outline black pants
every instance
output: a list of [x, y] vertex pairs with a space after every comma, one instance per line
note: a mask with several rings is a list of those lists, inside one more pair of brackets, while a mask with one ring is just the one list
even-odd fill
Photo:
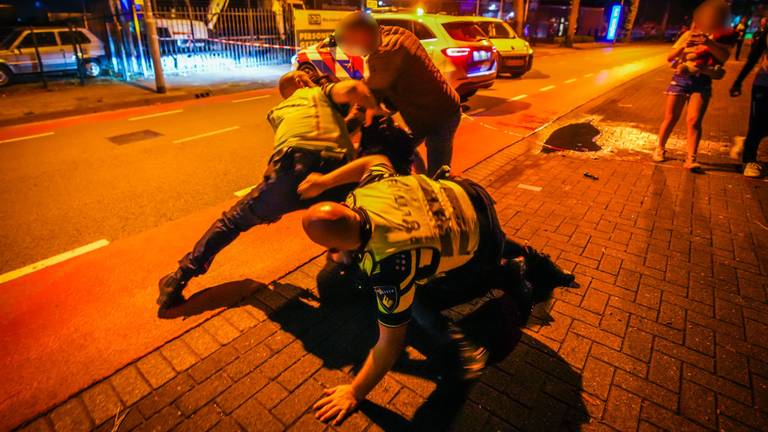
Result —
[[749, 128], [744, 144], [744, 150], [742, 159], [743, 163], [756, 162], [758, 149], [761, 140], [768, 136], [768, 87], [755, 85], [752, 90], [750, 113]]
[[242, 233], [257, 225], [276, 222], [284, 215], [294, 211], [307, 208], [315, 203], [323, 201], [343, 201], [355, 185], [351, 184], [334, 188], [312, 199], [304, 200], [297, 194], [297, 186], [312, 172], [327, 173], [343, 165], [345, 160], [339, 157], [331, 157], [318, 151], [295, 148], [289, 148], [275, 154], [272, 158], [260, 184], [218, 218], [197, 242], [192, 251], [184, 256], [179, 262], [179, 268], [186, 277], [198, 276], [206, 272], [217, 254], [225, 247], [231, 243]]
[[433, 343], [437, 346], [450, 342], [450, 337], [447, 331], [450, 325], [447, 319], [440, 313], [444, 310], [465, 303], [485, 295], [494, 287], [499, 288], [499, 284], [511, 281], [500, 280], [502, 258], [518, 257], [524, 253], [524, 247], [507, 238], [500, 224], [491, 196], [479, 185], [467, 179], [455, 179], [456, 183], [460, 185], [469, 196], [477, 214], [480, 234], [478, 250], [473, 258], [466, 264], [425, 285], [417, 287], [412, 308], [412, 318], [430, 337]]
[[741, 52], [743, 47], [744, 41], [744, 39], [740, 38], [738, 39], [737, 39], [736, 43], [735, 60], [739, 60]]

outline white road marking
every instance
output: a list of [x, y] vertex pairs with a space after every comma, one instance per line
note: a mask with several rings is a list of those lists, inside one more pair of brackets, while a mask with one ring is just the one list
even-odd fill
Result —
[[572, 83], [578, 80], [575, 78], [572, 79], [567, 80], [563, 83], [568, 84]]
[[475, 115], [481, 113], [487, 110], [487, 108], [479, 108], [477, 109], [469, 112], [466, 114], [470, 116]]
[[140, 116], [132, 117], [127, 120], [129, 121], [134, 121], [151, 118], [180, 113], [184, 111], [183, 109], [178, 109], [176, 110], [168, 111]]
[[235, 192], [234, 195], [238, 197], [242, 197], [246, 195], [257, 186], [251, 186]]
[[526, 94], [522, 94], [515, 97], [508, 99], [508, 101], [518, 101], [523, 99], [529, 96]]
[[594, 76], [594, 73], [589, 73], [587, 74], [586, 74], [582, 77], [587, 78]]
[[551, 86], [547, 86], [540, 89], [541, 92], [545, 92], [553, 89], [557, 86], [554, 85], [549, 85]]
[[232, 127], [226, 128], [218, 130], [197, 135], [172, 141], [172, 143], [176, 144], [186, 142], [197, 139], [211, 136], [235, 130], [241, 128], [238, 126], [234, 126]]
[[624, 108], [628, 107], [632, 107], [634, 105], [630, 104], [625, 104], [619, 103], [618, 106], [620, 107], [624, 107]]
[[42, 137], [49, 136], [54, 134], [54, 132], [47, 132], [45, 133], [44, 133], [15, 138], [3, 140], [0, 140], [0, 144], [15, 142], [25, 140], [37, 138]]
[[7, 282], [56, 264], [60, 263], [67, 260], [87, 253], [106, 246], [110, 243], [105, 238], [97, 241], [40, 261], [10, 272], [0, 275], [0, 284]]
[[542, 190], [542, 187], [535, 186], [524, 184], [518, 184], [517, 187], [518, 188], [531, 191], [538, 192]]
[[258, 96], [240, 99], [234, 100], [233, 99], [232, 103], [238, 103], [250, 101], [255, 100], [263, 99], [271, 97], [271, 95], [262, 95]]

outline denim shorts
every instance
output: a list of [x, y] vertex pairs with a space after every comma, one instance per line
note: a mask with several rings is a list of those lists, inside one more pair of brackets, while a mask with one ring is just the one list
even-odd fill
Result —
[[695, 93], [699, 93], [705, 96], [711, 96], [712, 92], [712, 80], [709, 76], [701, 75], [692, 75], [674, 74], [670, 83], [670, 84], [665, 93], [669, 95], [684, 95], [689, 96]]

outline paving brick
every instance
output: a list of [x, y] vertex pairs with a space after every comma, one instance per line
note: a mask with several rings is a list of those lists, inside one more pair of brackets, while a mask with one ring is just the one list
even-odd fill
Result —
[[234, 418], [235, 417], [225, 417], [215, 425], [211, 430], [211, 432], [239, 432], [243, 430]]
[[203, 324], [203, 328], [207, 330], [209, 334], [215, 338], [222, 345], [226, 344], [230, 342], [241, 335], [241, 332], [231, 324], [222, 316], [218, 315], [210, 319]]
[[200, 360], [199, 356], [181, 339], [175, 339], [164, 346], [159, 350], [162, 354], [169, 362], [177, 372], [182, 372], [190, 367]]
[[56, 432], [68, 432], [87, 431], [91, 429], [92, 425], [92, 421], [88, 414], [85, 406], [80, 398], [74, 398], [69, 400], [52, 411], [50, 417], [53, 427]]
[[607, 399], [613, 377], [614, 369], [611, 365], [591, 357], [585, 363], [582, 375], [582, 381], [584, 390], [604, 400]]
[[270, 382], [258, 371], [253, 371], [224, 391], [216, 400], [217, 403], [225, 413], [229, 414], [233, 411], [245, 401], [250, 398]]
[[227, 375], [234, 380], [238, 380], [259, 366], [273, 354], [271, 350], [265, 345], [259, 345], [241, 355], [238, 359], [227, 365], [224, 369]]
[[676, 393], [679, 393], [682, 369], [682, 362], [679, 360], [657, 351], [652, 354], [648, 379]]
[[289, 392], [277, 382], [271, 382], [256, 394], [256, 398], [259, 400], [261, 404], [269, 409], [273, 408], [275, 406], [289, 395]]
[[617, 367], [637, 375], [641, 377], [645, 377], [647, 373], [648, 367], [646, 363], [624, 354], [598, 344], [593, 344], [591, 352], [591, 356]]
[[123, 406], [114, 390], [108, 382], [101, 382], [84, 391], [81, 396], [84, 404], [90, 416], [93, 420], [95, 425], [99, 425], [111, 418], [115, 416], [117, 412], [123, 408]]
[[622, 389], [614, 386], [611, 390], [603, 417], [603, 421], [620, 431], [628, 431], [637, 429], [641, 405], [641, 398]]
[[388, 404], [391, 400], [399, 391], [402, 387], [402, 385], [393, 379], [385, 376], [379, 384], [369, 393], [368, 398], [371, 402], [384, 406]]
[[176, 405], [185, 415], [189, 415], [213, 399], [231, 385], [231, 380], [222, 372], [211, 377], [204, 382], [200, 384], [177, 400]]
[[256, 318], [256, 317], [242, 308], [235, 307], [237, 308], [230, 308], [223, 312], [221, 315], [224, 319], [242, 333], [257, 325], [261, 320]]
[[144, 357], [137, 362], [137, 366], [142, 375], [143, 375], [153, 388], [157, 388], [172, 379], [177, 374], [171, 365], [162, 355], [158, 350]]
[[469, 400], [473, 401], [508, 423], [519, 426], [523, 424], [527, 416], [528, 409], [513, 399], [506, 398], [495, 390], [480, 383], [470, 391]]
[[691, 432], [706, 431], [707, 429], [683, 417], [650, 402], [647, 402], [642, 404], [641, 418], [665, 430], [670, 431]]
[[188, 373], [195, 381], [199, 383], [204, 381], [215, 373], [221, 370], [236, 359], [238, 355], [238, 351], [230, 346], [224, 346], [217, 350], [191, 368]]
[[303, 432], [305, 431], [310, 432], [321, 431], [326, 430], [326, 425], [315, 418], [314, 414], [306, 413], [298, 420], [288, 429], [290, 431]]
[[304, 353], [304, 352], [301, 342], [295, 341], [273, 356], [258, 368], [264, 375], [271, 379], [275, 378], [299, 359]]
[[130, 365], [113, 375], [109, 380], [112, 386], [120, 397], [122, 401], [126, 406], [130, 406], [151, 391], [151, 387], [141, 375], [135, 365]]
[[240, 352], [245, 352], [250, 350], [275, 332], [278, 328], [278, 326], [270, 321], [264, 321], [244, 333], [232, 342], [231, 345]]
[[597, 342], [616, 350], [620, 350], [622, 345], [622, 339], [614, 334], [607, 332], [576, 320], [571, 327], [571, 332], [587, 338], [595, 342]]
[[591, 344], [590, 340], [571, 331], [566, 337], [558, 352], [566, 362], [567, 361], [571, 366], [580, 369], [583, 367], [588, 355]]
[[180, 374], [160, 388], [154, 391], [138, 402], [137, 407], [144, 417], [148, 418], [172, 403], [177, 399], [186, 393], [194, 387], [194, 381], [186, 374]]
[[629, 314], [623, 310], [610, 306], [609, 305], [603, 315], [599, 325], [601, 329], [614, 334], [623, 338], [629, 321]]
[[751, 392], [746, 388], [719, 377], [704, 370], [688, 364], [684, 364], [683, 369], [683, 379], [692, 381], [718, 393], [729, 397], [743, 404], [752, 405]]
[[713, 331], [705, 327], [689, 323], [687, 324], [685, 334], [685, 345], [688, 347], [710, 356], [714, 356], [715, 343]]
[[279, 376], [278, 380], [284, 387], [290, 391], [294, 390], [298, 386], [322, 366], [322, 360], [311, 354], [308, 354], [301, 358], [298, 362], [294, 364]]
[[304, 382], [301, 386], [291, 393], [276, 406], [271, 412], [285, 424], [289, 424], [296, 420], [304, 411], [311, 409], [311, 406], [322, 396], [323, 390], [319, 383], [313, 380], [309, 380]]
[[222, 411], [213, 403], [209, 403], [183, 422], [177, 427], [174, 430], [178, 432], [189, 432], [206, 431], [210, 429], [218, 423], [222, 419], [223, 415]]
[[50, 420], [46, 417], [41, 417], [23, 426], [18, 432], [48, 432], [53, 431], [52, 425], [50, 424]]
[[672, 411], [676, 411], [678, 404], [678, 399], [677, 394], [649, 381], [626, 372], [622, 370], [617, 370], [614, 376], [614, 386], [619, 386], [632, 393]]
[[741, 403], [728, 397], [718, 395], [717, 400], [717, 409], [719, 414], [723, 414], [737, 420], [742, 423], [747, 425], [755, 430], [768, 430], [768, 418], [757, 409], [753, 407]]
[[598, 314], [602, 314], [605, 309], [609, 296], [607, 294], [596, 289], [589, 289], [583, 299], [581, 303], [581, 307], [585, 309]]
[[220, 345], [206, 330], [201, 327], [197, 327], [185, 334], [182, 338], [187, 344], [198, 356], [202, 358], [206, 357], [218, 349]]
[[663, 339], [657, 339], [655, 342], [655, 349], [684, 362], [698, 367], [708, 371], [714, 371], [714, 359], [709, 356], [690, 349], [667, 341]]
[[645, 362], [650, 361], [653, 339], [653, 335], [645, 332], [637, 328], [629, 326], [627, 330], [624, 341], [622, 351], [623, 352]]
[[687, 418], [712, 429], [716, 429], [717, 425], [715, 401], [715, 393], [697, 384], [687, 381], [683, 381], [680, 399], [680, 413]]
[[144, 423], [139, 426], [136, 430], [138, 431], [155, 432], [164, 432], [172, 429], [183, 420], [182, 413], [175, 407], [173, 405], [166, 407]]

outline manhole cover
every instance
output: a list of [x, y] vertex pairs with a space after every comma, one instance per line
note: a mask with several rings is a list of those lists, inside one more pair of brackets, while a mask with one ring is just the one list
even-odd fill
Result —
[[567, 151], [592, 152], [601, 150], [601, 147], [594, 140], [601, 134], [600, 130], [590, 123], [574, 123], [562, 127], [554, 131], [546, 140], [543, 147], [542, 152], [546, 153], [558, 151]]
[[162, 136], [162, 134], [158, 132], [150, 130], [142, 130], [128, 133], [114, 136], [107, 139], [115, 144], [119, 145], [123, 145], [133, 143], [140, 141], [146, 140]]

